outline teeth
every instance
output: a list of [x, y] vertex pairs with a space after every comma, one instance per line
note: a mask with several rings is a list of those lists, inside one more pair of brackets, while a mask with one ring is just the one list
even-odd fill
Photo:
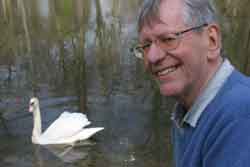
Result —
[[170, 67], [172, 68], [167, 68], [166, 70], [159, 72], [158, 71], [158, 75], [165, 75], [174, 71], [178, 68], [176, 67]]

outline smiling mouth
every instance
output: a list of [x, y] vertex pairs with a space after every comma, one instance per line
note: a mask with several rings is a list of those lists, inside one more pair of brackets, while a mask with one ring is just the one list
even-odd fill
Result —
[[178, 68], [177, 64], [176, 66], [172, 66], [164, 69], [156, 72], [156, 74], [155, 72], [156, 76], [160, 76], [158, 77], [162, 76], [167, 75], [177, 70]]

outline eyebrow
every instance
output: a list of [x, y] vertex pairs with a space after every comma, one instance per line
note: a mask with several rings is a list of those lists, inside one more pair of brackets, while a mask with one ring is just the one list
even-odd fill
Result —
[[[173, 27], [172, 30], [170, 30], [168, 29], [163, 31], [159, 33], [160, 32], [154, 32], [158, 34], [152, 34], [151, 32], [150, 37], [154, 36], [152, 37], [157, 38], [158, 38], [162, 36], [165, 36], [169, 34], [176, 34], [177, 33], [175, 29], [174, 31]], [[139, 38], [140, 43], [142, 41], [152, 41], [148, 36], [145, 38]], [[167, 24], [163, 22], [160, 22], [160, 24], [162, 24], [166, 26]], [[139, 32], [142, 34], [146, 34], [145, 33], [141, 33], [144, 31]], [[151, 29], [150, 26], [149, 29]], [[180, 31], [182, 31], [181, 29]]]
[[168, 36], [170, 34], [175, 34], [177, 32], [171, 32], [167, 31], [169, 32], [165, 31], [167, 32], [163, 32], [156, 35], [157, 39], [158, 38], [162, 36]]
[[[168, 36], [170, 34], [174, 34], [177, 32], [173, 32], [165, 31], [166, 32], [157, 33], [159, 34], [151, 35], [155, 38], [159, 38], [163, 36]], [[153, 41], [148, 37], [144, 38], [141, 38], [140, 41]]]

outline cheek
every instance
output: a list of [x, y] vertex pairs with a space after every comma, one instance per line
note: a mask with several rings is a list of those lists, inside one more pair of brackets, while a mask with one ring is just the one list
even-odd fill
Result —
[[206, 66], [207, 62], [205, 54], [205, 50], [202, 46], [201, 44], [194, 43], [190, 43], [190, 45], [186, 45], [186, 47], [183, 46], [183, 49], [181, 53], [179, 54], [178, 54], [181, 61], [183, 65], [182, 71], [186, 74], [187, 77], [195, 76], [195, 75], [200, 73], [205, 66]]
[[186, 61], [186, 64], [184, 64], [182, 69], [181, 70], [182, 72], [183, 82], [185, 82], [189, 83], [197, 81], [198, 78], [199, 80], [200, 74], [200, 73], [202, 70], [203, 69], [199, 67], [201, 66], [199, 60], [198, 62], [194, 61], [190, 62]]
[[193, 54], [193, 55], [189, 57], [190, 58], [186, 60], [182, 70], [182, 80], [185, 84], [186, 85], [190, 85], [187, 87], [193, 88], [197, 86], [200, 82], [206, 78], [206, 68], [207, 64], [205, 59], [199, 54]]

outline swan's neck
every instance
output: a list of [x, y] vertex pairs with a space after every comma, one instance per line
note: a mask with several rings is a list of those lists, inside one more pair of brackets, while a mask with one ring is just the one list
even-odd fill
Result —
[[33, 143], [37, 143], [37, 141], [41, 135], [42, 131], [41, 122], [41, 116], [39, 107], [39, 105], [33, 113], [33, 122], [34, 120], [32, 135], [32, 141]]

